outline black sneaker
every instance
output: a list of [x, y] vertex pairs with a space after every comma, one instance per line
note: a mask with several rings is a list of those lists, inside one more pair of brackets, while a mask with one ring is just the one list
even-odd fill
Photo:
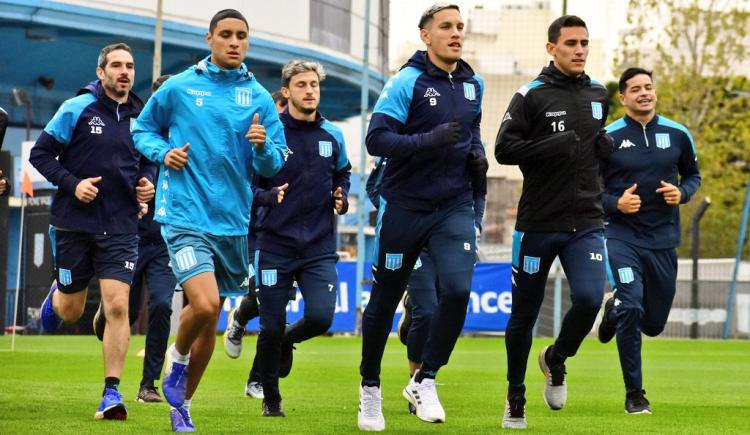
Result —
[[106, 324], [106, 318], [104, 313], [103, 304], [100, 302], [98, 309], [93, 319], [93, 329], [95, 334], [99, 341], [103, 341], [103, 337]]
[[137, 401], [143, 403], [159, 403], [163, 402], [163, 400], [159, 393], [157, 388], [153, 385], [142, 385], [139, 390]]
[[267, 417], [286, 417], [282, 407], [281, 400], [275, 401], [268, 401], [264, 399], [262, 403], [262, 416]]
[[613, 338], [616, 333], [616, 323], [609, 321], [611, 313], [614, 308], [615, 304], [615, 297], [611, 296], [605, 303], [601, 322], [598, 329], [598, 337], [601, 343], [608, 343]]
[[525, 408], [526, 400], [524, 394], [514, 394], [508, 396], [506, 399], [504, 417], [503, 415], [502, 427], [512, 429], [525, 429], [528, 427], [525, 413]]
[[293, 350], [296, 349], [291, 342], [286, 342], [286, 341], [282, 343], [280, 360], [279, 371], [279, 377], [284, 378], [288, 376], [291, 371], [293, 362]]
[[645, 390], [635, 392], [627, 393], [626, 397], [625, 406], [627, 414], [652, 414], [649, 401], [645, 397]]
[[412, 319], [412, 306], [408, 292], [405, 292], [402, 300], [403, 308], [404, 308], [403, 313], [398, 323], [397, 330], [398, 337], [402, 344], [407, 345], [408, 333], [411, 325]]

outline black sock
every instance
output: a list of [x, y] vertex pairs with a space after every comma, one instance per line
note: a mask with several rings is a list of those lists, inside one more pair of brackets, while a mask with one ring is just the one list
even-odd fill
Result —
[[[109, 388], [111, 389], [118, 390], [120, 382], [120, 379], [115, 377], [106, 377], [105, 380], [105, 390]], [[103, 394], [104, 396], [104, 391]]]
[[380, 380], [365, 380], [363, 379], [361, 383], [362, 386], [365, 387], [380, 387]]
[[154, 379], [143, 377], [140, 383], [141, 388], [142, 387], [146, 386], [150, 387], [154, 387]]
[[554, 345], [548, 348], [545, 354], [545, 358], [547, 362], [550, 367], [559, 365], [565, 363], [566, 357], [559, 354], [556, 350]]
[[435, 379], [437, 372], [437, 370], [432, 370], [421, 368], [416, 373], [414, 377], [415, 378], [415, 382], [420, 383], [426, 378], [429, 379]]
[[525, 384], [517, 385], [513, 385], [509, 384], [508, 387], [508, 393], [507, 391], [508, 398], [509, 396], [521, 394], [519, 395], [525, 395], [525, 393], [526, 389]]

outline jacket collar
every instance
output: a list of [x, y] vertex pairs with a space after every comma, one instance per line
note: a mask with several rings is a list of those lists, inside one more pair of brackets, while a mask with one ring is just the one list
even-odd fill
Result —
[[238, 81], [241, 80], [254, 80], [253, 73], [249, 72], [245, 64], [243, 62], [238, 69], [230, 70], [221, 69], [210, 61], [210, 54], [196, 64], [195, 69], [198, 74], [205, 74], [210, 78], [214, 80]]
[[[639, 129], [643, 128], [642, 124], [638, 121], [630, 117], [629, 115], [625, 114], [623, 118], [627, 126], [637, 127]], [[655, 115], [646, 125], [646, 129], [650, 129], [658, 125], [659, 115], [655, 113]]]
[[77, 95], [81, 95], [89, 93], [93, 95], [103, 104], [107, 107], [113, 110], [117, 110], [119, 105], [119, 110], [125, 109], [126, 111], [121, 112], [121, 118], [124, 114], [131, 113], [139, 113], [142, 109], [144, 105], [143, 101], [131, 90], [129, 93], [128, 100], [124, 103], [121, 104], [107, 96], [100, 80], [96, 80], [91, 82], [77, 92]]
[[[411, 66], [423, 71], [427, 74], [434, 77], [447, 77], [448, 73], [435, 65], [430, 61], [426, 51], [422, 50], [417, 50], [412, 56], [401, 68], [402, 69], [408, 66]], [[473, 70], [469, 64], [461, 59], [460, 59], [455, 70], [450, 74], [452, 78], [467, 79], [472, 78], [475, 74]]]
[[318, 128], [322, 125], [325, 120], [325, 118], [321, 115], [319, 111], [316, 111], [316, 117], [314, 121], [297, 120], [290, 115], [287, 107], [279, 116], [284, 126], [290, 128], [295, 129]]
[[555, 67], [553, 62], [550, 61], [549, 65], [543, 68], [537, 79], [553, 85], [564, 86], [575, 84], [586, 86], [590, 85], [591, 81], [589, 76], [584, 73], [576, 77], [571, 77], [563, 73]]

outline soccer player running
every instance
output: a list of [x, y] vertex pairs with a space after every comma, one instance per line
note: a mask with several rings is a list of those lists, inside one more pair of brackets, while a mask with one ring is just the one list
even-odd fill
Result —
[[58, 186], [51, 208], [50, 230], [57, 281], [42, 304], [41, 321], [45, 331], [54, 332], [62, 322], [73, 323], [81, 317], [84, 311], [89, 282], [92, 277], [98, 278], [107, 325], [103, 338], [105, 385], [101, 402], [94, 416], [98, 419], [127, 419], [127, 409], [118, 390], [129, 342], [128, 297], [138, 253], [138, 228], [139, 202], [147, 202], [153, 197], [156, 168], [135, 150], [129, 127], [143, 107], [143, 103], [131, 90], [135, 74], [132, 50], [124, 42], [106, 46], [100, 52], [96, 72], [98, 79], [79, 91], [78, 96], [64, 102], [42, 132], [31, 151], [29, 161], [46, 179]]
[[[270, 96], [243, 64], [248, 46], [249, 29], [246, 19], [237, 10], [225, 9], [212, 16], [206, 38], [212, 53], [196, 65], [169, 79], [149, 101], [134, 126], [133, 133], [137, 149], [151, 160], [161, 164], [155, 219], [163, 225], [161, 231], [167, 246], [173, 271], [189, 300], [182, 312], [175, 342], [167, 351], [167, 362], [162, 386], [165, 397], [171, 406], [170, 417], [175, 432], [191, 432], [195, 430], [189, 411], [192, 398], [214, 349], [216, 328], [222, 296], [246, 294], [249, 278], [247, 235], [252, 197], [250, 182], [254, 173], [271, 177], [282, 167], [286, 148], [281, 124]], [[169, 131], [168, 143], [162, 134]]]
[[[241, 299], [237, 307], [229, 311], [227, 318], [227, 326], [223, 335], [223, 342], [225, 353], [231, 358], [235, 359], [240, 357], [242, 350], [242, 342], [247, 324], [250, 320], [259, 316], [259, 312], [257, 296], [257, 285], [258, 281], [253, 267], [250, 279], [250, 292]], [[249, 263], [254, 264], [257, 247], [257, 237], [261, 224], [261, 218], [265, 213], [265, 207], [261, 204], [274, 205], [283, 201], [285, 190], [288, 184], [267, 189], [262, 189], [253, 184], [253, 204], [251, 210], [251, 220], [248, 232]], [[258, 357], [256, 352], [245, 388], [245, 395], [252, 398], [260, 399], [264, 398], [260, 375]], [[282, 114], [288, 105], [288, 100], [279, 89], [271, 94], [277, 111]], [[290, 299], [294, 299], [296, 295], [296, 289], [292, 288], [290, 292]]]
[[[325, 333], [332, 323], [338, 288], [334, 211], [340, 215], [346, 213], [348, 206], [347, 199], [351, 166], [347, 157], [345, 144], [341, 130], [323, 117], [317, 109], [320, 102], [320, 83], [326, 76], [321, 64], [302, 60], [292, 60], [282, 69], [282, 91], [289, 104], [281, 116], [289, 152], [284, 168], [274, 177], [262, 177], [257, 185], [268, 190], [278, 186], [284, 189], [281, 197], [271, 195], [264, 204], [263, 215], [257, 236], [256, 267], [259, 279], [258, 294], [260, 325], [256, 362], [260, 365], [251, 371], [259, 370], [263, 389], [263, 416], [284, 416], [279, 389], [279, 377], [286, 377], [291, 370], [293, 345]], [[305, 302], [303, 317], [293, 324], [286, 327], [286, 306], [296, 280]]]
[[[439, 276], [428, 250], [423, 248], [410, 276], [406, 290], [402, 299], [403, 313], [398, 323], [397, 332], [400, 341], [407, 346], [407, 353], [410, 378], [420, 367], [425, 343], [429, 334], [431, 320], [437, 308], [440, 291]], [[478, 241], [480, 237], [485, 206], [486, 188], [486, 172], [489, 166], [486, 158], [470, 159], [471, 164], [469, 168], [471, 175], [475, 217], [474, 222]], [[383, 171], [386, 164], [386, 159], [378, 159], [367, 180], [367, 194], [373, 205], [377, 209], [380, 203], [380, 187]], [[413, 414], [416, 410], [410, 402], [408, 407]]]
[[544, 401], [552, 410], [562, 409], [567, 397], [565, 360], [575, 355], [582, 341], [592, 327], [602, 300], [606, 276], [601, 189], [599, 178], [599, 158], [611, 151], [611, 140], [602, 129], [608, 113], [606, 88], [583, 73], [590, 43], [585, 22], [576, 16], [562, 16], [549, 25], [546, 49], [552, 60], [535, 80], [519, 89], [513, 97], [501, 123], [495, 146], [496, 160], [502, 164], [518, 164], [524, 176], [512, 253], [512, 309], [505, 336], [508, 365], [507, 378], [509, 383], [502, 427], [527, 428], [525, 409], [525, 374], [532, 341], [532, 330], [543, 301], [548, 272], [555, 258], [559, 257], [570, 284], [572, 305], [564, 318], [560, 332], [553, 345], [545, 347], [539, 356], [539, 365], [545, 377]]
[[[148, 283], [148, 327], [142, 376], [136, 400], [143, 403], [158, 403], [163, 401], [154, 382], [160, 378], [169, 337], [172, 308], [172, 299], [176, 284], [175, 276], [169, 266], [169, 253], [160, 232], [160, 224], [154, 220], [155, 201], [153, 197], [147, 204], [147, 212], [139, 222], [138, 233], [139, 237], [138, 250], [138, 259], [135, 266], [133, 282], [130, 288], [129, 307], [129, 322], [132, 327], [138, 318], [145, 284]], [[106, 326], [106, 316], [101, 303], [93, 319], [93, 328], [98, 340], [102, 340]], [[162, 74], [152, 85], [152, 93], [156, 91], [170, 76]], [[158, 177], [153, 183], [158, 183]]]
[[605, 231], [611, 283], [615, 294], [605, 302], [603, 318], [598, 331], [600, 341], [607, 344], [616, 333], [619, 356], [626, 390], [625, 410], [630, 414], [650, 414], [651, 410], [643, 388], [641, 353], [641, 333], [655, 337], [664, 330], [676, 290], [677, 262], [676, 248], [681, 240], [679, 204], [687, 203], [697, 190], [701, 182], [694, 140], [686, 127], [656, 113], [657, 96], [651, 72], [641, 68], [627, 68], [619, 79], [620, 102], [625, 106], [626, 115], [608, 126], [607, 131], [614, 138], [615, 149], [603, 166], [604, 187], [603, 202], [608, 221]]
[[435, 381], [438, 370], [447, 363], [464, 323], [469, 298], [475, 258], [476, 244], [471, 178], [467, 163], [471, 155], [485, 158], [479, 130], [483, 82], [461, 58], [464, 39], [464, 24], [457, 5], [439, 4], [426, 10], [419, 21], [420, 35], [428, 50], [417, 52], [386, 85], [374, 109], [366, 140], [369, 154], [388, 159], [383, 175], [376, 233], [376, 246], [373, 270], [374, 282], [370, 299], [363, 316], [363, 335], [358, 425], [361, 430], [379, 431], [385, 428], [382, 404], [380, 368], [394, 313], [422, 249], [427, 246], [438, 273], [441, 291], [421, 358], [421, 365], [403, 391], [403, 395], [416, 409], [417, 418], [430, 422], [445, 422], [445, 412], [438, 398]]

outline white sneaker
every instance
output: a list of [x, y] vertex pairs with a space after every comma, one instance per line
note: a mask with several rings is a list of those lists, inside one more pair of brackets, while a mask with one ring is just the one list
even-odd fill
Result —
[[416, 416], [424, 421], [439, 423], [445, 421], [445, 412], [439, 400], [436, 390], [435, 380], [428, 378], [423, 379], [421, 383], [417, 383], [413, 376], [409, 383], [403, 390], [403, 396], [413, 405], [416, 410]]
[[382, 410], [382, 397], [380, 387], [375, 387], [359, 386], [359, 396], [358, 426], [361, 431], [383, 431], [385, 428], [385, 422]]
[[245, 332], [245, 328], [234, 321], [235, 308], [230, 311], [227, 318], [227, 327], [223, 335], [223, 342], [225, 353], [231, 358], [236, 359], [241, 355], [242, 347], [242, 340]]
[[553, 410], [559, 410], [563, 408], [567, 399], [567, 384], [565, 378], [566, 373], [564, 364], [550, 367], [546, 360], [546, 354], [547, 350], [551, 346], [547, 346], [540, 351], [539, 360], [539, 366], [545, 377], [544, 395], [543, 393], [544, 400], [548, 407]]
[[502, 423], [502, 428], [515, 429], [524, 429], [528, 428], [527, 419], [526, 421], [525, 405], [526, 401], [523, 395], [515, 395], [512, 397], [507, 397], [505, 404], [505, 410]]
[[252, 398], [259, 399], [264, 399], [264, 393], [263, 388], [261, 382], [253, 381], [246, 384], [245, 395]]

